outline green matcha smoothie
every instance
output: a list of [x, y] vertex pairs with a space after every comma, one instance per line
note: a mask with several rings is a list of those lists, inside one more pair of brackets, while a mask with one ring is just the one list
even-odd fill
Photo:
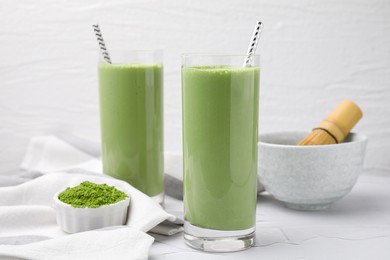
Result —
[[256, 196], [257, 158], [259, 67], [235, 67], [220, 65], [222, 66], [204, 66], [182, 67], [183, 122], [184, 176], [184, 192], [185, 220], [196, 227], [218, 230], [242, 230], [253, 228], [255, 224]]
[[119, 179], [126, 181], [149, 196], [157, 196], [163, 192], [163, 69], [161, 64], [109, 64], [102, 61], [98, 67], [99, 76], [101, 123], [103, 169], [104, 173]]

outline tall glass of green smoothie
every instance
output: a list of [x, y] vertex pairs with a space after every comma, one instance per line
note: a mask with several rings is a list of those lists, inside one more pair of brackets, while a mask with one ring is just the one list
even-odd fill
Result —
[[253, 67], [242, 67], [246, 55], [200, 55], [183, 55], [182, 66], [182, 82], [184, 189], [185, 242], [190, 246], [204, 251], [221, 252], [238, 251], [249, 247], [253, 244], [255, 235], [256, 200], [257, 152], [259, 89], [259, 56], [253, 56]]
[[136, 188], [162, 204], [164, 198], [163, 179], [163, 78], [162, 51], [110, 51], [112, 64], [108, 63], [102, 59], [98, 65], [100, 99], [101, 129], [103, 172], [108, 175], [126, 181]]

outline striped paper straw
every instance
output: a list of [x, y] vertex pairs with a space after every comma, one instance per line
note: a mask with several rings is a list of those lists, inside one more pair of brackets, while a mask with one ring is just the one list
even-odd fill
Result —
[[104, 59], [106, 62], [111, 64], [111, 60], [107, 50], [106, 46], [104, 42], [103, 37], [98, 24], [94, 24], [92, 27], [94, 28], [94, 30], [98, 43]]
[[256, 24], [253, 34], [251, 38], [250, 44], [247, 52], [247, 56], [245, 59], [243, 66], [246, 67], [250, 67], [252, 66], [252, 62], [253, 56], [255, 53], [257, 47], [261, 32], [262, 32], [263, 25], [261, 21], [257, 21]]

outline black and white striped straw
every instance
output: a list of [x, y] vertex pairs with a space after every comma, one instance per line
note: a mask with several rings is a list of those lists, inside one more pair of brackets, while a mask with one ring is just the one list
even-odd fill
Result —
[[94, 28], [94, 31], [103, 57], [106, 62], [111, 64], [111, 60], [107, 50], [106, 46], [104, 42], [103, 37], [98, 24], [94, 24], [92, 27]]
[[263, 25], [261, 21], [257, 21], [250, 43], [245, 60], [243, 65], [244, 67], [248, 67], [252, 66], [253, 55], [255, 54], [259, 39], [262, 31]]

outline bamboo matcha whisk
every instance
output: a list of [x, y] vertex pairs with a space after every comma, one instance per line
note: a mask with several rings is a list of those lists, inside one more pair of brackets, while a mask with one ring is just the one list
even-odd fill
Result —
[[360, 120], [362, 116], [362, 112], [360, 108], [353, 102], [349, 100], [344, 100], [318, 125], [318, 127], [314, 128], [312, 132], [298, 143], [298, 145], [313, 145], [336, 144], [342, 142], [349, 133], [356, 123]]

